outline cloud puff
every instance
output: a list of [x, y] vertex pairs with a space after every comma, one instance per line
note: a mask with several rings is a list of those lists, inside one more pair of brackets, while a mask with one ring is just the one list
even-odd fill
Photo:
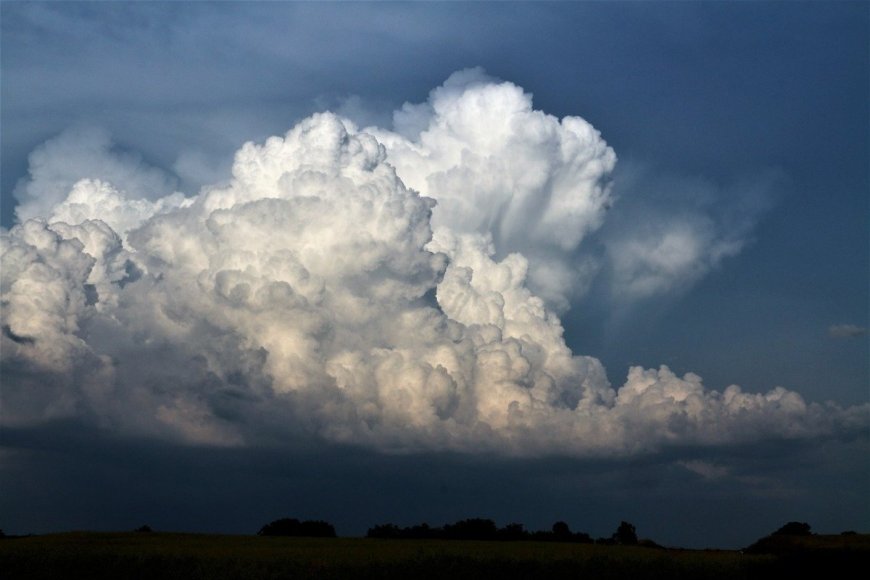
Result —
[[851, 324], [838, 324], [836, 325], [831, 325], [828, 329], [829, 336], [833, 338], [854, 338], [867, 335], [868, 328]]
[[[19, 221], [40, 217], [47, 217], [59, 202], [67, 198], [73, 185], [83, 179], [98, 180], [110, 184], [130, 200], [152, 200], [172, 194], [175, 186], [175, 179], [159, 170], [149, 166], [137, 155], [120, 151], [112, 142], [107, 132], [96, 127], [76, 126], [43, 143], [29, 155], [30, 176], [17, 184], [14, 193], [17, 200], [16, 215]], [[73, 203], [77, 200], [67, 200]]]
[[576, 267], [573, 254], [582, 240], [601, 225], [612, 199], [609, 179], [617, 157], [595, 128], [582, 118], [570, 116], [560, 119], [533, 108], [531, 95], [512, 83], [492, 80], [478, 68], [454, 73], [443, 85], [432, 91], [426, 103], [408, 104], [395, 113], [393, 132], [371, 127], [366, 130], [383, 142], [400, 177], [409, 186], [439, 202], [433, 213], [433, 227], [447, 226], [454, 232], [491, 234], [498, 256], [521, 251], [533, 261], [528, 276], [531, 288], [562, 309], [578, 287], [589, 283], [580, 277], [586, 269]]
[[745, 393], [736, 385], [719, 392], [706, 389], [697, 375], [634, 367], [621, 387], [613, 389], [599, 360], [574, 354], [565, 344], [560, 319], [535, 290], [534, 278], [554, 268], [535, 269], [536, 257], [544, 253], [565, 269], [574, 264], [569, 252], [603, 221], [609, 198], [606, 177], [616, 159], [594, 129], [579, 118], [557, 119], [532, 110], [530, 98], [518, 87], [466, 72], [453, 77], [421, 107], [407, 106], [397, 115], [396, 132], [362, 130], [330, 113], [305, 118], [284, 136], [244, 145], [236, 154], [230, 181], [185, 199], [160, 189], [140, 195], [126, 188], [145, 182], [133, 174], [117, 183], [103, 175], [71, 183], [64, 198], [34, 198], [29, 210], [51, 203], [41, 218], [26, 219], [2, 234], [4, 423], [25, 425], [60, 416], [79, 416], [116, 430], [199, 443], [237, 445], [307, 435], [389, 451], [432, 450], [486, 451], [511, 454], [611, 455], [649, 452], [671, 445], [714, 445], [770, 438], [802, 438], [867, 428], [869, 406], [846, 409], [805, 402], [800, 395], [779, 387], [765, 394]]
[[88, 220], [99, 220], [116, 232], [121, 232], [122, 237], [155, 215], [178, 208], [190, 203], [181, 193], [174, 193], [153, 201], [146, 199], [126, 199], [124, 194], [110, 183], [94, 179], [82, 179], [74, 184], [66, 198], [52, 209], [48, 221], [52, 223], [60, 222], [70, 224], [78, 224]]

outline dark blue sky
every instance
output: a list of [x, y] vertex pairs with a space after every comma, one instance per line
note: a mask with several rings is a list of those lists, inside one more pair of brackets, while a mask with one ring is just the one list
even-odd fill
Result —
[[[477, 66], [534, 94], [534, 107], [556, 116], [579, 115], [594, 125], [619, 157], [615, 178], [616, 201], [634, 210], [605, 228], [632, 228], [631, 218], [648, 210], [678, 212], [702, 192], [715, 219], [745, 204], [756, 204], [741, 251], [680, 291], [617, 307], [600, 286], [563, 316], [569, 347], [603, 360], [612, 383], [620, 384], [629, 364], [668, 365], [678, 373], [697, 372], [716, 390], [736, 382], [752, 392], [782, 385], [813, 401], [850, 405], [868, 402], [868, 305], [870, 301], [870, 241], [867, 222], [870, 185], [870, 4], [865, 2], [737, 3], [424, 3], [420, 4], [158, 3], [2, 3], [0, 122], [2, 126], [2, 226], [14, 225], [14, 185], [27, 175], [27, 156], [42, 143], [73, 126], [98, 126], [108, 131], [120, 150], [134, 153], [171, 175], [186, 194], [228, 175], [233, 152], [245, 141], [283, 133], [304, 115], [334, 108], [363, 123], [389, 126], [391, 113], [405, 102], [420, 102], [454, 71]], [[696, 523], [685, 517], [668, 530], [654, 506], [676, 512], [686, 483], [669, 471], [670, 457], [644, 464], [543, 466], [545, 484], [518, 476], [526, 466], [485, 461], [477, 473], [460, 459], [406, 458], [393, 463], [378, 457], [371, 461], [395, 483], [420, 465], [451, 465], [487, 487], [507, 477], [526, 504], [539, 492], [567, 501], [572, 492], [555, 488], [574, 477], [590, 481], [580, 487], [592, 498], [609, 497], [607, 515], [591, 507], [572, 511], [577, 523], [634, 518], [655, 529], [654, 537], [689, 544]], [[784, 482], [772, 504], [744, 496], [739, 488], [687, 492], [691, 506], [722, 498], [708, 517], [718, 523], [733, 509], [746, 511], [750, 533], [710, 525], [710, 543], [737, 545], [805, 513], [830, 526], [867, 527], [870, 507], [858, 492], [868, 484], [867, 456], [838, 452], [827, 463], [830, 472], [850, 479], [846, 500], [831, 506], [808, 498], [826, 485], [820, 475], [801, 489], [798, 475], [811, 469], [740, 450], [723, 462], [776, 471]], [[397, 491], [402, 511], [385, 517], [415, 520], [453, 517], [436, 486], [428, 491], [439, 508], [427, 513]], [[51, 457], [63, 451], [42, 449], [15, 467], [44, 481], [60, 469]], [[75, 514], [28, 525], [22, 511], [4, 502], [17, 526], [44, 529], [77, 523]], [[273, 489], [286, 474], [268, 453], [261, 464]], [[502, 492], [484, 511], [508, 519], [509, 494]], [[832, 338], [828, 328], [845, 323], [866, 330], [851, 338]], [[49, 487], [30, 492], [6, 481], [22, 497], [48, 501]], [[238, 480], [214, 495], [217, 502], [254, 482]], [[221, 456], [203, 470], [226, 473], [234, 459]], [[334, 481], [366, 470], [357, 465], [328, 472]], [[532, 526], [535, 512], [566, 518], [544, 504], [523, 513]], [[39, 447], [37, 435], [16, 434], [23, 449]], [[81, 475], [69, 493], [85, 496], [88, 478]], [[353, 531], [359, 531], [367, 514], [345, 517]], [[81, 526], [128, 525], [99, 517]], [[137, 441], [132, 448], [159, 463], [147, 445]], [[210, 529], [238, 526], [238, 519], [204, 525]], [[197, 528], [194, 514], [186, 522], [168, 519], [174, 526]], [[95, 458], [97, 472], [110, 471], [111, 462]], [[145, 492], [146, 502], [159, 503], [163, 493]], [[323, 465], [343, 466], [337, 451]], [[791, 449], [786, 458], [819, 457]], [[127, 464], [100, 481], [121, 478]], [[608, 477], [620, 481], [610, 497]], [[328, 505], [328, 491], [314, 505]], [[763, 182], [757, 199], [748, 192]], [[630, 514], [616, 513], [622, 500]]]

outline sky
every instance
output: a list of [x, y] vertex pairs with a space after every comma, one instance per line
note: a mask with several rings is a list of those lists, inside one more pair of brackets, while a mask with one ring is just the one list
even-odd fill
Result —
[[865, 3], [1, 3], [0, 8], [0, 223], [2, 230], [0, 386], [0, 528], [9, 533], [135, 528], [250, 533], [277, 517], [328, 519], [342, 535], [360, 535], [374, 523], [434, 524], [481, 516], [543, 530], [559, 519], [594, 536], [609, 536], [621, 520], [634, 522], [640, 535], [668, 545], [740, 547], [794, 519], [827, 533], [870, 528], [868, 319], [870, 254], [867, 223], [870, 182], [870, 7]]

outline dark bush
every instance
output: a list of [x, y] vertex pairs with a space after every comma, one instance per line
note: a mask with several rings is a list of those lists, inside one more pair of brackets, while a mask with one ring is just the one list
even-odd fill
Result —
[[138, 528], [137, 527], [134, 531], [138, 533], [150, 533], [153, 531], [151, 527], [147, 525], [143, 525]]

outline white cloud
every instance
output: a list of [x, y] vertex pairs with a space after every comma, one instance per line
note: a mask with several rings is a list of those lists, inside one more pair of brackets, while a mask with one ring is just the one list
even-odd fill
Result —
[[601, 225], [611, 200], [609, 181], [617, 156], [588, 122], [578, 117], [556, 118], [533, 108], [531, 95], [512, 83], [492, 80], [477, 68], [454, 73], [443, 85], [432, 91], [426, 104], [405, 104], [394, 116], [394, 131], [366, 128], [387, 147], [389, 163], [393, 164], [402, 180], [410, 187], [439, 201], [432, 218], [434, 227], [445, 226], [458, 233], [491, 234], [498, 256], [519, 251], [548, 265], [530, 270], [530, 286], [557, 307], [565, 308], [570, 297], [587, 282], [577, 277], [586, 271], [575, 267], [573, 254], [582, 240]]
[[80, 321], [87, 313], [86, 284], [96, 259], [84, 251], [84, 244], [76, 237], [67, 239], [42, 221], [31, 220], [15, 228], [10, 236], [2, 237], [3, 275], [2, 281], [3, 311], [3, 325], [8, 335], [18, 340], [4, 341], [4, 346], [12, 355], [23, 350], [36, 365], [52, 370], [66, 371], [72, 367], [76, 352], [87, 348], [85, 341], [77, 335]]
[[174, 180], [163, 172], [146, 164], [137, 155], [119, 152], [105, 131], [94, 127], [76, 126], [45, 142], [29, 155], [30, 176], [16, 185], [14, 194], [18, 202], [16, 213], [19, 221], [48, 216], [54, 207], [66, 198], [74, 184], [83, 179], [99, 180], [111, 184], [131, 200], [152, 200], [172, 194], [175, 186]]
[[181, 193], [175, 193], [151, 202], [147, 199], [126, 199], [123, 194], [110, 183], [92, 179], [82, 179], [73, 185], [67, 197], [52, 209], [48, 221], [52, 223], [61, 222], [71, 224], [78, 224], [91, 219], [102, 221], [125, 239], [127, 233], [135, 229], [152, 216], [185, 206], [191, 203]]
[[865, 336], [869, 330], [865, 327], [851, 324], [838, 324], [836, 325], [831, 325], [828, 329], [829, 336], [833, 338], [853, 338]]
[[[734, 385], [721, 392], [707, 390], [694, 373], [678, 377], [668, 369], [631, 368], [624, 386], [613, 390], [598, 359], [576, 355], [565, 345], [560, 319], [530, 285], [566, 289], [547, 277], [571, 276], [573, 248], [603, 220], [609, 194], [603, 183], [616, 158], [594, 130], [578, 117], [560, 121], [531, 109], [531, 99], [513, 84], [492, 82], [473, 70], [454, 76], [422, 106], [405, 106], [392, 131], [360, 132], [333, 114], [318, 114], [302, 121], [283, 136], [245, 145], [237, 152], [230, 182], [205, 188], [195, 198], [166, 197], [166, 190], [140, 195], [128, 189], [146, 182], [130, 172], [118, 184], [104, 177], [69, 183], [69, 191], [31, 200], [30, 210], [45, 205], [47, 220], [26, 220], [2, 235], [4, 422], [34, 423], [59, 414], [86, 417], [121, 430], [202, 443], [241, 445], [266, 437], [297, 437], [299, 433], [386, 450], [452, 450], [526, 454], [610, 455], [649, 452], [670, 445], [724, 444], [770, 437], [809, 437], [867, 428], [870, 406], [844, 409], [805, 402], [800, 395], [778, 387], [766, 394], [747, 394]], [[696, 250], [679, 236], [646, 259], [680, 270]], [[402, 174], [439, 203], [407, 186]], [[47, 147], [40, 164], [55, 166]]]

